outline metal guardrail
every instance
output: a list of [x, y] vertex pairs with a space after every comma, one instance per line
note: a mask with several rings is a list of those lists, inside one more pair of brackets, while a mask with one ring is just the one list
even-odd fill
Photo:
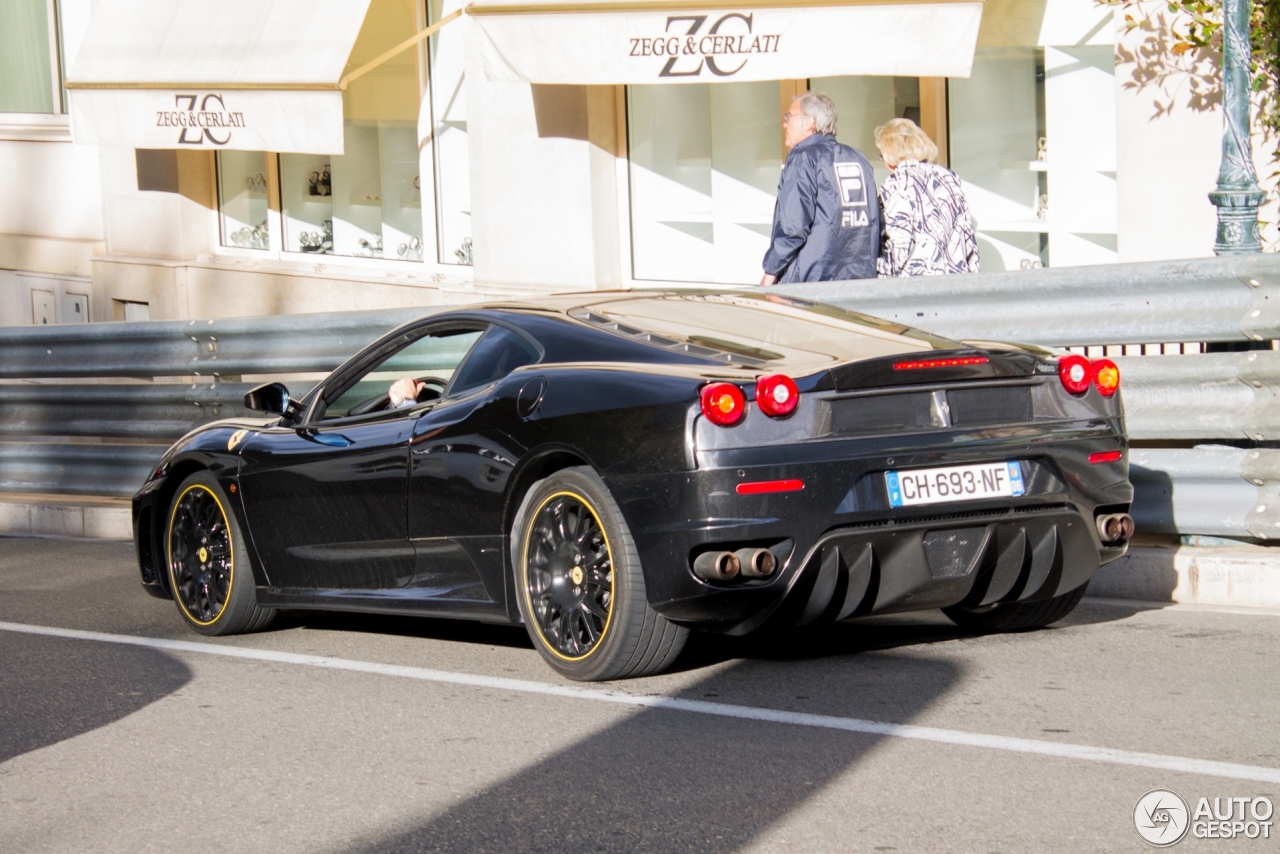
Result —
[[184, 376], [225, 377], [242, 375], [329, 371], [375, 338], [398, 325], [428, 313], [429, 309], [412, 308], [387, 310], [191, 321], [155, 321], [55, 326], [0, 328], [0, 379], [43, 378], [142, 378]]
[[[0, 437], [46, 439], [40, 442], [0, 441], [0, 490], [126, 496], [135, 490], [170, 441], [206, 422], [242, 413], [243, 375], [327, 372], [385, 330], [430, 311], [426, 309], [391, 310], [217, 320], [95, 324], [80, 326], [0, 329], [0, 379], [197, 377], [196, 382], [85, 384], [0, 384]], [[1189, 261], [1041, 270], [977, 275], [782, 286], [772, 290], [836, 304], [964, 340], [1017, 340], [1051, 346], [1207, 341], [1280, 339], [1280, 256], [1240, 256]], [[1141, 443], [1268, 443], [1280, 440], [1280, 352], [1253, 351], [1177, 356], [1118, 357], [1131, 438]], [[1280, 540], [1280, 449], [1214, 447], [1175, 448], [1141, 447], [1131, 452], [1138, 530]], [[149, 444], [94, 444], [48, 441], [53, 437], [128, 439]]]
[[0, 443], [0, 492], [55, 493], [112, 497], [129, 497], [136, 491], [156, 464], [168, 445], [31, 443]]
[[1130, 437], [1139, 441], [1212, 439], [1263, 442], [1280, 440], [1280, 351], [1251, 351], [1192, 355], [1113, 357], [1122, 374], [1122, 392]]
[[243, 407], [243, 396], [253, 385], [246, 383], [204, 383], [198, 384], [124, 384], [50, 385], [36, 384], [0, 385], [0, 436], [60, 436], [129, 438], [170, 443], [199, 425], [223, 418], [249, 413]]
[[1247, 449], [1219, 446], [1199, 446], [1188, 449], [1148, 448], [1132, 449], [1130, 455], [1130, 477], [1136, 489], [1132, 512], [1139, 532], [1199, 534], [1225, 537], [1280, 541], [1280, 449]]
[[[1122, 265], [1048, 269], [982, 274], [775, 286], [774, 291], [831, 303], [961, 339], [1022, 341], [1050, 346], [1157, 343], [1173, 341], [1241, 341], [1280, 338], [1280, 255], [1261, 255]], [[388, 328], [429, 312], [425, 309], [404, 309], [191, 321], [159, 321], [58, 326], [0, 328], [0, 379], [92, 377], [233, 376], [244, 374], [327, 371]]]
[[1181, 341], [1241, 341], [1280, 338], [1280, 255], [1251, 255], [1164, 262], [1043, 269], [1039, 270], [776, 286], [780, 292], [837, 305], [959, 339], [1020, 341], [1052, 346], [1159, 343]]

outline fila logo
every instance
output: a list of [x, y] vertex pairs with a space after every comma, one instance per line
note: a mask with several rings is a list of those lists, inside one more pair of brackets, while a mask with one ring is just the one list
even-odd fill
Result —
[[856, 161], [841, 162], [837, 161], [834, 166], [842, 207], [841, 227], [862, 227], [869, 226], [869, 218], [866, 210], [867, 202], [867, 186], [861, 164]]
[[856, 161], [842, 162], [836, 161], [834, 166], [843, 207], [867, 206], [866, 185], [861, 164]]

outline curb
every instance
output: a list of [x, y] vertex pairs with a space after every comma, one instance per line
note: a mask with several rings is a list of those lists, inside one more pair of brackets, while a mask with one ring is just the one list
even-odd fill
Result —
[[0, 534], [17, 534], [119, 540], [132, 540], [131, 502], [127, 499], [89, 498], [78, 496], [25, 495], [11, 494], [0, 497]]
[[1187, 604], [1264, 608], [1280, 608], [1280, 548], [1243, 544], [1225, 547], [1165, 546], [1132, 546], [1124, 557], [1102, 567], [1089, 585], [1088, 596], [1101, 598]]

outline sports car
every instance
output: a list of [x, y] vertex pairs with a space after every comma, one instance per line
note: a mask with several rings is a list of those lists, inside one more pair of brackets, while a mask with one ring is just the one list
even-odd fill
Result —
[[604, 680], [657, 673], [675, 661], [693, 628], [733, 634], [885, 613], [939, 608], [960, 626], [976, 631], [1023, 630], [1056, 622], [1076, 606], [1099, 565], [1123, 555], [1133, 528], [1119, 372], [1111, 361], [1009, 343], [953, 341], [866, 315], [765, 291], [630, 292], [555, 295], [533, 302], [503, 302], [432, 313], [387, 333], [296, 400], [280, 382], [257, 387], [244, 398], [253, 415], [209, 423], [177, 441], [132, 501], [142, 585], [155, 596], [174, 599], [182, 620], [199, 633], [217, 635], [262, 630], [280, 609], [322, 609], [447, 617], [522, 625], [549, 666], [572, 680]]

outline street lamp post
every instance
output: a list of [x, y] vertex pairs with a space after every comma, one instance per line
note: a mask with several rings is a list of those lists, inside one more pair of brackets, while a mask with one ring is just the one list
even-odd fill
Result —
[[1220, 172], [1216, 191], [1210, 193], [1209, 198], [1217, 208], [1217, 233], [1214, 250], [1217, 255], [1259, 253], [1261, 248], [1258, 220], [1258, 207], [1265, 197], [1258, 184], [1252, 161], [1250, 130], [1250, 91], [1249, 68], [1251, 56], [1249, 33], [1252, 0], [1225, 0], [1223, 14], [1223, 100], [1225, 123]]

